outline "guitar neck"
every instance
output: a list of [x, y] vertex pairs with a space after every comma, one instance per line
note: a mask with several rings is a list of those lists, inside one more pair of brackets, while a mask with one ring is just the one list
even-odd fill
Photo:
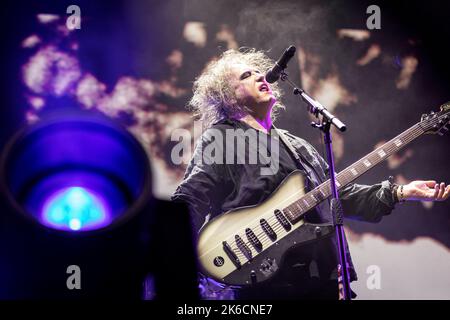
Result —
[[[388, 157], [398, 151], [424, 133], [424, 129], [418, 123], [359, 160], [336, 175], [336, 186], [339, 189], [350, 183]], [[331, 187], [330, 180], [327, 180], [282, 210], [291, 222], [294, 222], [301, 218], [304, 213], [310, 210], [326, 199], [331, 196]]]

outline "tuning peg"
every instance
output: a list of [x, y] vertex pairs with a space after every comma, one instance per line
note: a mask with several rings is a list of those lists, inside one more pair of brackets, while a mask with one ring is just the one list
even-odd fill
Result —
[[449, 127], [448, 129], [447, 125], [443, 126], [437, 133], [439, 136], [443, 136], [444, 134], [443, 130], [445, 130], [447, 132], [449, 131]]

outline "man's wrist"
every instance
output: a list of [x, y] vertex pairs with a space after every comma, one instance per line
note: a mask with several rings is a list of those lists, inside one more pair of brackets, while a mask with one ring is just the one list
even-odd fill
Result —
[[398, 200], [398, 202], [405, 202], [406, 200], [404, 190], [404, 185], [399, 185], [396, 191], [396, 195]]
[[388, 179], [389, 187], [391, 193], [393, 204], [397, 204], [399, 202], [398, 195], [398, 189], [399, 185], [394, 182], [394, 177], [390, 175]]
[[399, 202], [398, 195], [398, 187], [400, 187], [396, 184], [393, 184], [391, 189], [392, 193], [392, 196], [394, 204]]
[[391, 188], [393, 201], [395, 203], [405, 202], [406, 200], [404, 188], [404, 185], [401, 185], [393, 183]]

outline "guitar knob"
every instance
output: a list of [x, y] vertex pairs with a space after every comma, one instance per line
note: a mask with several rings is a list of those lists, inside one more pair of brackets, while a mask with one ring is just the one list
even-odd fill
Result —
[[320, 236], [322, 231], [320, 227], [316, 226], [314, 231], [315, 231], [316, 236]]
[[254, 270], [251, 270], [250, 277], [251, 279], [251, 283], [254, 284], [257, 282], [257, 278], [256, 273]]

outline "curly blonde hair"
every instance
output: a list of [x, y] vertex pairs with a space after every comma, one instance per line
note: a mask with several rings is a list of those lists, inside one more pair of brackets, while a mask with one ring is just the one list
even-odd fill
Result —
[[[193, 96], [187, 105], [193, 112], [195, 117], [203, 121], [203, 128], [208, 128], [217, 121], [226, 118], [238, 118], [249, 113], [249, 109], [245, 106], [238, 104], [233, 85], [230, 79], [232, 66], [238, 63], [243, 64], [247, 64], [265, 74], [273, 65], [274, 61], [267, 56], [263, 51], [258, 51], [255, 49], [241, 49], [239, 50], [231, 49], [226, 51], [217, 59], [210, 62], [202, 73], [195, 81], [193, 87]], [[271, 116], [273, 122], [276, 118], [279, 109], [284, 109], [284, 105], [279, 100], [283, 93], [276, 82], [270, 86], [277, 101], [273, 104]]]

